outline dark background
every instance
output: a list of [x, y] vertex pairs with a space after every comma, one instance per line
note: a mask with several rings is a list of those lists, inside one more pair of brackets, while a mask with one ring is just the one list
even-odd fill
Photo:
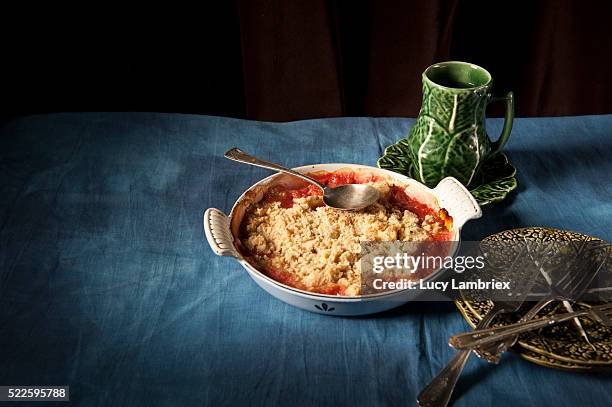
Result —
[[293, 1], [252, 0], [248, 1], [222, 1], [192, 9], [163, 6], [132, 9], [104, 4], [97, 7], [59, 9], [57, 5], [4, 11], [2, 15], [2, 118], [35, 113], [63, 111], [152, 111], [198, 113], [277, 121], [336, 116], [417, 116], [421, 95], [420, 73], [431, 63], [444, 60], [465, 60], [484, 66], [494, 75], [495, 92], [515, 91], [519, 116], [550, 116], [612, 113], [612, 7], [609, 1], [522, 1], [512, 2], [470, 1]]

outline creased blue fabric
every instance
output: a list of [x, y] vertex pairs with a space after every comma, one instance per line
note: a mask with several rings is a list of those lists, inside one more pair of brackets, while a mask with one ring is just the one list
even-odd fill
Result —
[[[417, 393], [454, 353], [446, 343], [448, 335], [468, 328], [452, 304], [413, 303], [380, 315], [357, 318], [337, 318], [317, 315], [290, 307], [264, 293], [232, 259], [215, 257], [204, 240], [201, 217], [205, 209], [212, 206], [227, 211], [243, 190], [270, 172], [222, 159], [223, 152], [233, 146], [288, 166], [327, 162], [374, 164], [384, 148], [407, 133], [414, 119], [341, 118], [274, 124], [215, 117], [171, 114], [95, 113], [32, 116], [5, 123], [0, 133], [0, 384], [70, 385], [73, 404], [103, 406], [255, 405], [334, 406], [413, 405]], [[612, 116], [518, 119], [506, 150], [518, 170], [519, 192], [506, 202], [486, 209], [483, 218], [465, 226], [463, 238], [477, 239], [506, 228], [525, 226], [554, 226], [612, 239]], [[473, 359], [461, 380], [455, 399], [457, 406], [536, 406], [609, 405], [612, 395], [611, 376], [562, 372], [536, 366], [509, 354], [498, 367]], [[490, 134], [498, 134], [503, 122], [489, 119]]]

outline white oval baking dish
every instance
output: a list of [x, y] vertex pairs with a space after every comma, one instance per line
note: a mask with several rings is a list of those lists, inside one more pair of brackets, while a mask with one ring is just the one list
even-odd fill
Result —
[[[371, 314], [387, 310], [402, 305], [418, 295], [418, 291], [410, 289], [398, 290], [377, 294], [350, 297], [312, 293], [294, 288], [275, 281], [258, 270], [245, 259], [236, 247], [235, 241], [238, 237], [239, 226], [248, 205], [261, 199], [263, 193], [271, 184], [291, 182], [292, 178], [284, 174], [275, 174], [256, 183], [239, 197], [228, 216], [216, 208], [208, 208], [204, 215], [204, 229], [210, 247], [217, 255], [234, 257], [258, 285], [273, 296], [289, 304], [309, 311], [328, 315], [349, 316]], [[481, 217], [481, 209], [473, 197], [461, 183], [452, 177], [445, 178], [432, 190], [419, 182], [403, 175], [379, 168], [352, 164], [319, 164], [299, 167], [293, 169], [302, 173], [321, 171], [334, 171], [340, 169], [349, 169], [353, 171], [366, 171], [409, 186], [412, 196], [416, 195], [419, 200], [432, 206], [445, 208], [453, 219], [454, 241], [460, 242], [461, 227], [469, 220]], [[437, 279], [443, 270], [438, 270], [429, 276], [427, 280]]]

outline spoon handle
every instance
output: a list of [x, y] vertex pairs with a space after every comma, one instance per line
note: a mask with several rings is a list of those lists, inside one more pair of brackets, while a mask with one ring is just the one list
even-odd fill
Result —
[[[471, 353], [471, 349], [459, 351], [428, 385], [423, 389], [417, 397], [417, 405], [420, 407], [446, 407], [449, 403], [451, 397], [460, 376]], [[505, 307], [496, 303], [492, 309], [488, 312], [478, 324], [476, 329], [485, 328], [489, 326], [496, 316], [506, 310]]]
[[271, 162], [259, 159], [248, 154], [238, 148], [235, 147], [225, 152], [224, 156], [229, 159], [243, 163], [277, 171], [286, 173], [300, 178], [319, 187], [324, 190], [325, 186], [317, 181], [305, 175], [295, 171]]

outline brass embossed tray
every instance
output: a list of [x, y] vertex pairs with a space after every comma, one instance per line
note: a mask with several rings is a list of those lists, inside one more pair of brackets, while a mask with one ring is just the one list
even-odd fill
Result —
[[[518, 342], [512, 349], [525, 359], [544, 366], [575, 371], [612, 370], [612, 328], [595, 322], [587, 318], [581, 318], [580, 320], [592, 344], [586, 342], [572, 323], [565, 323], [521, 335]], [[547, 228], [535, 227], [509, 230], [491, 236], [487, 239], [502, 240], [524, 239], [547, 240], [551, 239], [569, 241], [598, 240], [595, 238], [578, 233]], [[492, 307], [493, 303], [489, 301], [464, 301], [455, 301], [461, 313], [473, 328]], [[540, 316], [566, 312], [565, 308], [560, 304], [552, 304], [540, 312]], [[502, 313], [496, 320], [500, 324], [515, 322], [519, 317]], [[590, 306], [587, 302], [574, 304], [575, 311]]]

